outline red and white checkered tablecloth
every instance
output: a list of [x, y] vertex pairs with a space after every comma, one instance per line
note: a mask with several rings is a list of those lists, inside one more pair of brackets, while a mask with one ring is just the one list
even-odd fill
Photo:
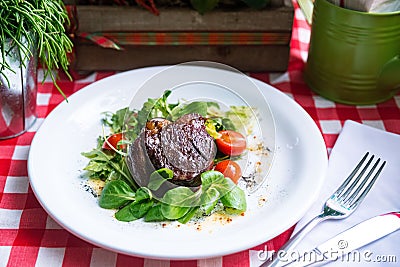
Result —
[[[234, 254], [216, 258], [186, 261], [163, 261], [127, 256], [102, 249], [92, 245], [76, 237], [63, 229], [48, 216], [36, 199], [29, 185], [27, 170], [27, 159], [31, 141], [44, 118], [64, 99], [49, 80], [43, 84], [39, 84], [38, 103], [38, 120], [34, 127], [24, 134], [16, 138], [0, 141], [0, 266], [158, 266], [252, 266], [252, 261], [250, 256], [260, 250], [277, 250], [290, 237], [293, 227], [272, 240], [251, 249]], [[332, 148], [345, 120], [349, 119], [400, 134], [400, 94], [382, 104], [366, 106], [352, 106], [337, 104], [321, 97], [311, 92], [302, 79], [302, 72], [307, 54], [310, 29], [296, 2], [295, 7], [295, 17], [291, 45], [291, 54], [288, 71], [284, 73], [253, 73], [252, 76], [270, 84], [287, 94], [303, 107], [314, 120], [322, 132], [328, 151]], [[98, 72], [80, 80], [71, 81], [63, 80], [58, 83], [68, 96], [91, 83], [113, 74], [113, 72]]]

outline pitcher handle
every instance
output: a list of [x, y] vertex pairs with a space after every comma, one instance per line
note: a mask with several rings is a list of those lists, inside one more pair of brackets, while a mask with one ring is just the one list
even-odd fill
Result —
[[389, 90], [393, 91], [393, 94], [399, 90], [400, 88], [400, 55], [397, 55], [388, 61], [383, 67], [379, 76], [378, 83], [378, 87], [383, 89], [381, 90]]
[[311, 25], [312, 21], [313, 5], [313, 1], [311, 0], [297, 0], [298, 3], [309, 25]]

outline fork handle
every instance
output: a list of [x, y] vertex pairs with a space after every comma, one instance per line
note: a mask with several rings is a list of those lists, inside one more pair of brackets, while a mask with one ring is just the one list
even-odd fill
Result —
[[330, 217], [323, 213], [321, 213], [321, 214], [315, 217], [310, 221], [293, 236], [292, 236], [284, 246], [283, 245], [274, 257], [273, 257], [272, 261], [268, 261], [268, 260], [261, 265], [261, 267], [265, 267], [267, 266], [271, 267], [274, 266], [278, 266], [282, 264], [281, 258], [284, 256], [289, 255], [292, 251], [292, 250], [316, 225]]

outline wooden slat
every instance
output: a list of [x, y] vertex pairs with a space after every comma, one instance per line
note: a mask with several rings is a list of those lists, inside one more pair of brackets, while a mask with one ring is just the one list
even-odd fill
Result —
[[85, 43], [76, 45], [76, 61], [73, 69], [80, 71], [113, 70], [126, 70], [148, 66], [163, 65], [170, 65], [184, 62], [200, 60], [213, 61], [223, 63], [234, 67], [242, 71], [284, 71], [287, 69], [289, 54], [289, 45], [241, 46], [141, 46], [126, 46], [124, 51], [120, 51], [109, 49], [105, 49], [95, 45]]
[[293, 16], [293, 7], [284, 6], [269, 8], [259, 11], [251, 9], [247, 9], [239, 11], [225, 10], [212, 11], [202, 15], [191, 9], [187, 8], [174, 8], [160, 9], [160, 15], [156, 16], [146, 10], [136, 7], [102, 6], [77, 6], [80, 32], [92, 32], [115, 31], [119, 32], [140, 31], [245, 31], [279, 31], [290, 32], [292, 28]]

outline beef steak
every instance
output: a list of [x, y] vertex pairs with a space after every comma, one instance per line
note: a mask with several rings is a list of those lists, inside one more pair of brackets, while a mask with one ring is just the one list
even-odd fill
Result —
[[206, 119], [199, 115], [194, 113], [184, 115], [174, 122], [161, 118], [150, 119], [147, 123], [140, 135], [130, 147], [128, 151], [127, 163], [135, 180], [142, 186], [146, 186], [148, 182], [150, 174], [155, 170], [162, 168], [170, 168], [173, 172], [173, 179], [169, 180], [176, 185], [195, 187], [201, 184], [200, 174], [203, 172], [212, 168], [213, 162], [217, 149], [213, 138], [207, 132], [205, 128], [205, 123]]

